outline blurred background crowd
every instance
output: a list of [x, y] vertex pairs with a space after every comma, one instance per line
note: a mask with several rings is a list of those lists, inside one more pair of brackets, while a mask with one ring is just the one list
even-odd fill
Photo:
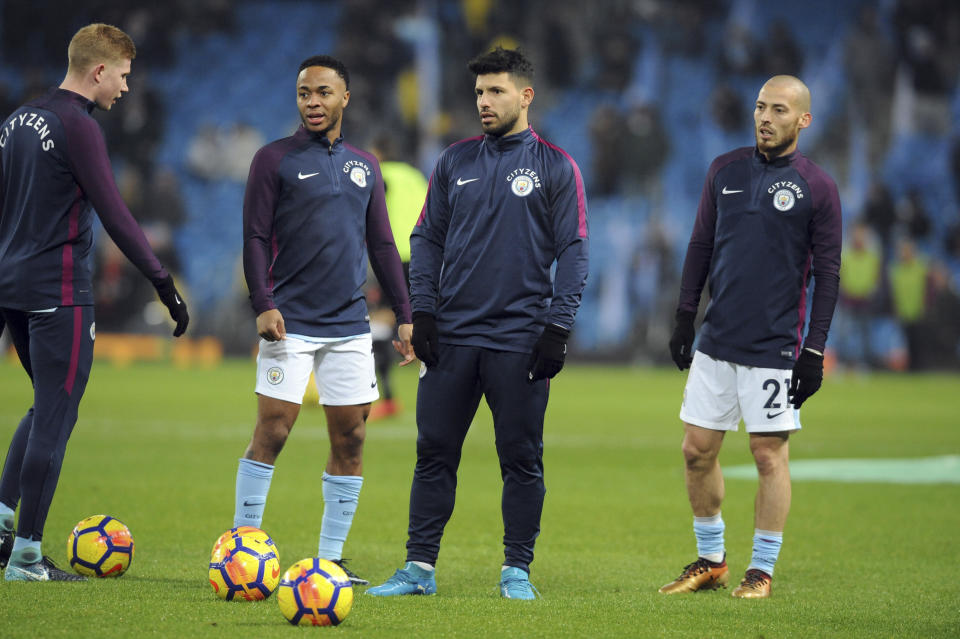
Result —
[[[351, 100], [343, 122], [348, 141], [428, 174], [444, 145], [480, 132], [466, 60], [495, 45], [523, 47], [538, 67], [531, 121], [538, 134], [568, 150], [581, 167], [588, 194], [592, 265], [572, 346], [574, 356], [601, 361], [666, 363], [680, 272], [707, 166], [718, 153], [753, 143], [752, 104], [764, 79], [780, 72], [800, 76], [812, 90], [814, 123], [800, 137], [800, 150], [833, 175], [841, 192], [845, 232], [840, 301], [828, 346], [838, 367], [960, 370], [960, 4], [953, 0], [808, 0], [802, 3], [770, 3], [757, 0], [371, 0], [299, 2], [280, 0], [84, 0], [0, 0], [0, 120], [29, 98], [60, 82], [66, 67], [66, 45], [77, 28], [93, 21], [111, 22], [129, 32], [138, 47], [128, 94], [109, 114], [100, 112], [119, 188], [164, 264], [176, 274], [191, 304], [191, 334], [217, 337], [228, 353], [249, 354], [256, 338], [240, 264], [242, 199], [249, 162], [260, 145], [290, 134], [298, 124], [294, 86], [298, 63], [312, 54], [329, 53], [342, 59], [351, 71]], [[101, 234], [97, 252], [97, 320], [99, 332], [153, 333], [167, 331], [151, 287]]]

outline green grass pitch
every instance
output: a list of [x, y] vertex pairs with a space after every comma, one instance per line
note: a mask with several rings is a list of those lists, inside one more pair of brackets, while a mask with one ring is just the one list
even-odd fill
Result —
[[[546, 502], [532, 578], [544, 598], [535, 602], [502, 601], [495, 590], [502, 558], [499, 478], [489, 411], [483, 404], [465, 445], [456, 510], [446, 530], [438, 566], [438, 596], [374, 599], [358, 593], [347, 621], [336, 629], [295, 630], [281, 617], [273, 596], [263, 603], [227, 603], [216, 599], [205, 577], [210, 547], [232, 520], [236, 464], [251, 434], [255, 407], [252, 361], [229, 361], [212, 370], [179, 370], [163, 364], [142, 364], [122, 369], [96, 362], [46, 526], [43, 550], [64, 565], [66, 537], [77, 520], [96, 513], [114, 514], [131, 528], [137, 547], [130, 571], [119, 579], [73, 584], [0, 583], [0, 637], [275, 637], [306, 631], [359, 637], [960, 637], [960, 484], [794, 482], [794, 501], [770, 600], [734, 601], [728, 590], [665, 598], [656, 591], [696, 555], [683, 481], [678, 413], [684, 375], [676, 371], [570, 365], [554, 382], [545, 431]], [[792, 459], [911, 458], [960, 453], [960, 429], [954, 404], [960, 384], [956, 376], [832, 376], [804, 410], [804, 430], [792, 439]], [[398, 369], [394, 379], [405, 413], [368, 425], [363, 492], [346, 552], [356, 572], [380, 583], [403, 561], [409, 486], [414, 463], [416, 370]], [[322, 511], [319, 483], [328, 448], [321, 409], [305, 406], [275, 473], [264, 524], [279, 546], [282, 569], [315, 552]], [[729, 563], [736, 581], [749, 562], [755, 480], [727, 479], [724, 509]], [[29, 401], [28, 379], [16, 363], [0, 362], [0, 456]], [[746, 435], [729, 434], [720, 462], [726, 466], [750, 463]]]

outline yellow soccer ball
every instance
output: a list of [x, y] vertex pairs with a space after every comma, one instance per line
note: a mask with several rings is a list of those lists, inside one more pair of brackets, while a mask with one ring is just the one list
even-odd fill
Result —
[[134, 555], [134, 544], [129, 528], [119, 520], [109, 515], [94, 515], [81, 520], [69, 534], [67, 542], [67, 555], [71, 567], [81, 575], [101, 577], [119, 577], [128, 569]]
[[320, 626], [337, 625], [343, 621], [350, 611], [353, 600], [353, 591], [352, 584], [347, 576], [339, 566], [325, 559], [309, 558], [295, 563], [284, 574], [280, 582], [277, 599], [281, 613], [291, 624]]
[[267, 544], [256, 536], [240, 535], [230, 537], [217, 551], [218, 560], [209, 562], [209, 580], [217, 596], [228, 601], [256, 601], [266, 599], [277, 587], [280, 574], [280, 565], [275, 551]]

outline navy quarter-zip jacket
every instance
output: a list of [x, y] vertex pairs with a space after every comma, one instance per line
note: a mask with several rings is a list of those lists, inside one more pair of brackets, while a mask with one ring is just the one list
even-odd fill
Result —
[[[411, 235], [410, 287], [412, 309], [436, 315], [440, 342], [517, 352], [529, 352], [546, 324], [551, 323], [569, 329], [573, 326], [588, 271], [588, 235], [586, 200], [582, 179], [576, 163], [565, 151], [541, 139], [531, 127], [519, 133], [505, 137], [479, 136], [455, 143], [442, 152], [432, 175], [423, 212]], [[551, 266], [557, 264], [551, 279]]]
[[[704, 285], [709, 275], [711, 298], [696, 348], [715, 358], [743, 365], [784, 369], [791, 369], [802, 345], [823, 353], [838, 294], [842, 228], [840, 200], [835, 182], [821, 169], [798, 151], [769, 161], [753, 147], [744, 147], [717, 157], [709, 167], [683, 269], [679, 309], [696, 312]], [[809, 329], [804, 340], [808, 285], [812, 274], [815, 282]]]
[[331, 143], [325, 136], [315, 135], [301, 126], [294, 135], [272, 142], [259, 150], [252, 162], [245, 194], [243, 217], [243, 264], [252, 306], [256, 315], [273, 308], [280, 309], [288, 333], [316, 337], [346, 337], [369, 333], [369, 321], [363, 287], [366, 280], [368, 252], [375, 275], [388, 296], [399, 323], [411, 323], [409, 299], [400, 260], [389, 223], [379, 165], [374, 156], [345, 143], [342, 137]]

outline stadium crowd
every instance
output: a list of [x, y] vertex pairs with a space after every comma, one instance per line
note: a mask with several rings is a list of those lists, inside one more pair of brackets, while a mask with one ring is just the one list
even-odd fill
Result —
[[[255, 336], [230, 335], [230, 328], [250, 320], [245, 288], [238, 282], [239, 208], [249, 150], [289, 132], [296, 112], [253, 108], [262, 93], [276, 93], [269, 81], [283, 70], [259, 66], [264, 38], [288, 68], [312, 53], [330, 53], [348, 62], [354, 79], [348, 129], [360, 147], [388, 132], [401, 159], [429, 174], [440, 148], [475, 131], [471, 79], [461, 64], [479, 50], [499, 44], [526, 48], [538, 69], [538, 98], [530, 120], [538, 133], [568, 149], [580, 163], [591, 205], [590, 218], [596, 253], [571, 351], [573, 356], [664, 363], [683, 250], [688, 240], [706, 161], [720, 151], [752, 140], [750, 112], [757, 85], [773, 73], [794, 73], [816, 88], [818, 119], [801, 149], [837, 178], [844, 209], [845, 242], [839, 306], [829, 347], [838, 366], [904, 369], [960, 369], [960, 5], [949, 0], [892, 0], [888, 2], [811, 3], [802, 21], [752, 0], [609, 0], [588, 5], [572, 0], [429, 0], [407, 3], [372, 0], [312, 3], [210, 0], [144, 1], [97, 0], [78, 7], [54, 0], [0, 0], [0, 109], [5, 114], [59, 80], [63, 43], [77, 27], [93, 20], [116, 24], [130, 33], [138, 47], [128, 94], [111, 118], [101, 118], [122, 193], [166, 266], [183, 277], [196, 313], [196, 334], [216, 334], [235, 352], [249, 353]], [[157, 332], [156, 317], [145, 311], [153, 293], [104, 236], [98, 246], [97, 318], [102, 331]], [[231, 78], [206, 77], [225, 57], [256, 78], [244, 94], [226, 93]], [[285, 37], [296, 20], [308, 23], [308, 38]], [[192, 94], [188, 111], [182, 98], [184, 77]], [[331, 50], [306, 50], [319, 41]]]

